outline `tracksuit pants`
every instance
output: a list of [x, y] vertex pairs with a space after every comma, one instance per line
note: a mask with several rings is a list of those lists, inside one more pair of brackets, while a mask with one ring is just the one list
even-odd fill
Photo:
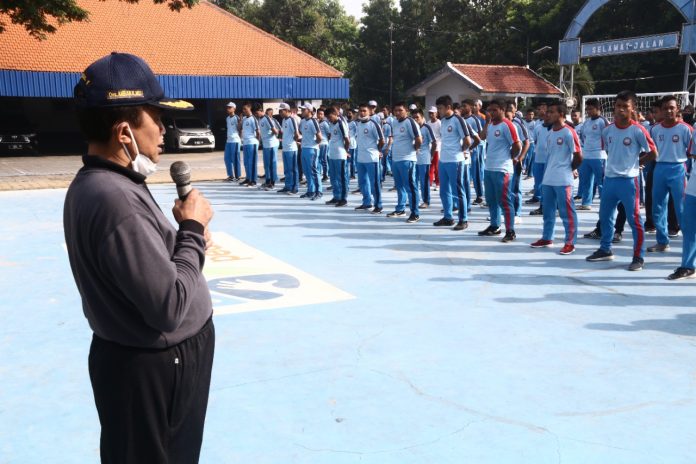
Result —
[[332, 187], [333, 199], [338, 200], [347, 200], [348, 188], [349, 182], [348, 161], [344, 159], [329, 159], [330, 182]]
[[318, 168], [319, 170], [319, 174], [323, 177], [328, 176], [328, 144], [319, 144], [319, 164]]
[[611, 245], [613, 236], [617, 205], [622, 202], [626, 212], [626, 216], [633, 233], [634, 249], [633, 256], [643, 258], [645, 251], [645, 234], [643, 220], [640, 215], [640, 186], [638, 178], [618, 177], [607, 177], [604, 182], [604, 186], [600, 204], [601, 241], [600, 248], [604, 251], [611, 251]]
[[382, 208], [380, 166], [380, 162], [370, 162], [366, 163], [358, 162], [357, 167], [359, 188], [360, 188], [363, 198], [362, 206], [373, 206], [377, 208]]
[[464, 162], [463, 167], [463, 183], [464, 191], [466, 198], [467, 214], [471, 209], [472, 200], [471, 189], [471, 164]]
[[429, 174], [431, 165], [429, 164], [416, 164], [416, 176], [418, 188], [420, 189], [421, 201], [426, 204], [430, 206], [430, 186], [431, 188], [430, 178]]
[[532, 175], [531, 171], [533, 164], [535, 156], [535, 144], [530, 142], [530, 146], [524, 160], [523, 165], [524, 172], [528, 175]]
[[397, 190], [397, 200], [396, 211], [404, 211], [407, 201], [413, 215], [419, 216], [419, 197], [416, 179], [416, 161], [395, 161], [392, 165], [392, 169], [395, 186]]
[[258, 176], [257, 172], [258, 144], [248, 144], [243, 146], [244, 166], [245, 167], [246, 179], [256, 184]]
[[546, 167], [546, 163], [542, 163], [534, 162], [532, 167], [532, 171], [534, 179], [534, 188], [533, 199], [541, 199], [541, 186]]
[[297, 162], [297, 151], [283, 151], [283, 163], [285, 182], [284, 188], [288, 191], [295, 193], [297, 193], [299, 188], [299, 176]]
[[501, 213], [503, 214], [506, 231], [514, 231], [514, 207], [512, 190], [511, 186], [512, 174], [504, 172], [486, 170], [484, 174], [484, 178], [485, 198], [489, 208], [490, 220], [490, 225], [497, 228], [500, 227], [500, 221]]
[[484, 153], [484, 145], [479, 145], [474, 150], [471, 155], [472, 160], [471, 165], [471, 175], [473, 182], [476, 195], [476, 198], [482, 198], [484, 194], [484, 170], [485, 166]]
[[456, 202], [458, 209], [458, 218], [459, 222], [468, 221], [467, 200], [463, 182], [464, 182], [464, 165], [463, 161], [453, 162], [445, 162], [439, 161], [440, 191], [440, 196], [444, 212], [444, 218], [449, 220], [453, 218], [453, 202]]
[[240, 144], [236, 142], [227, 142], [225, 146], [224, 155], [224, 161], [228, 178], [229, 177], [237, 178], [241, 177], [240, 152]]
[[278, 181], [277, 166], [277, 157], [278, 147], [272, 147], [268, 148], [264, 147], [263, 150], [263, 161], [265, 177], [265, 183], [269, 185], [274, 185]]
[[683, 239], [682, 263], [681, 267], [689, 269], [695, 269], [696, 263], [696, 196], [689, 195], [685, 195], [684, 208], [684, 212], [681, 223]]
[[302, 147], [302, 163], [306, 179], [307, 179], [307, 193], [309, 194], [322, 193], [322, 183], [319, 174], [318, 158], [319, 150], [315, 148], [307, 147]]
[[590, 206], [594, 200], [595, 190], [595, 186], [601, 198], [604, 175], [605, 160], [601, 159], [590, 159], [584, 158], [578, 169], [579, 177], [578, 195], [582, 197], [582, 206]]
[[681, 223], [683, 214], [684, 202], [684, 193], [686, 186], [686, 169], [684, 163], [673, 163], [657, 162], [653, 174], [652, 197], [653, 219], [656, 230], [657, 239], [657, 243], [662, 244], [669, 244], [668, 229], [668, 198], [673, 199], [678, 223]]
[[101, 462], [106, 464], [125, 463], [181, 464], [198, 462], [202, 440], [209, 393], [216, 332], [211, 318], [196, 335], [169, 348], [151, 349], [129, 347], [108, 341], [94, 335], [89, 352], [89, 373], [101, 428], [100, 449]]
[[515, 210], [515, 215], [520, 217], [522, 213], [522, 209], [523, 195], [520, 186], [522, 174], [522, 164], [518, 162], [514, 162], [513, 166], [512, 187], [513, 203]]
[[558, 211], [564, 226], [565, 232], [564, 244], [569, 245], [574, 245], [577, 241], [577, 215], [575, 209], [573, 197], [573, 186], [556, 186], [542, 185], [543, 211], [543, 230], [542, 239], [547, 240], [553, 240], [554, 236], [556, 219], [556, 211]]
[[349, 155], [350, 155], [348, 159], [349, 169], [349, 173], [351, 178], [355, 177], [356, 173], [356, 148], [352, 148], [348, 150]]
[[380, 159], [381, 165], [381, 181], [384, 182], [386, 178], [387, 173], [392, 171], [391, 160], [392, 158], [391, 149], [388, 151], [383, 153]]

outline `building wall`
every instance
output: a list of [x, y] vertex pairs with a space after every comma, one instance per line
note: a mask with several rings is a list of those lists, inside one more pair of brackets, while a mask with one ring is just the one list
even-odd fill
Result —
[[444, 95], [448, 95], [452, 98], [454, 102], [460, 102], [464, 99], [469, 98], [476, 99], [480, 98], [478, 91], [467, 85], [459, 79], [453, 76], [448, 76], [432, 86], [428, 88], [425, 98], [425, 107], [428, 108], [435, 105], [435, 102], [438, 97]]

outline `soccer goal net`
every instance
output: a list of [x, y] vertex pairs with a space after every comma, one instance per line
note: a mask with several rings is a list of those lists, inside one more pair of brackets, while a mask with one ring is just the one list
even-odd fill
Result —
[[[644, 114], [651, 106], [655, 102], [667, 95], [672, 95], [676, 96], [682, 109], [689, 104], [689, 92], [664, 92], [662, 93], [647, 93], [637, 94], [638, 98], [638, 110]], [[601, 108], [601, 114], [611, 122], [613, 122], [613, 116], [615, 100], [616, 95], [587, 95], [583, 96], [581, 109], [583, 117], [586, 115], [586, 104], [587, 100], [594, 98], [598, 100]]]

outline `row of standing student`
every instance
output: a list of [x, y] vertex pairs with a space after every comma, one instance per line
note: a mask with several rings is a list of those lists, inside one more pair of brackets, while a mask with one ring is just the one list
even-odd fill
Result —
[[[504, 243], [515, 240], [515, 217], [521, 210], [520, 178], [525, 168], [524, 152], [530, 148], [529, 138], [534, 141], [535, 149], [532, 171], [535, 175], [535, 198], [541, 205], [533, 214], [543, 214], [544, 220], [543, 237], [530, 246], [537, 248], [552, 246], [557, 210], [564, 225], [565, 239], [561, 254], [574, 253], [577, 239], [577, 216], [573, 199], [573, 183], [583, 162], [580, 138], [571, 125], [566, 123], [567, 108], [562, 103], [552, 103], [544, 116], [543, 124], [536, 124], [530, 137], [527, 124], [514, 116], [510, 117], [511, 105], [498, 102], [489, 103], [484, 126], [473, 128], [465, 108], [464, 117], [455, 113], [452, 101], [447, 95], [437, 99], [436, 108], [440, 117], [440, 146], [420, 110], [412, 111], [413, 118], [409, 117], [404, 103], [397, 104], [388, 126], [392, 133], [391, 153], [397, 204], [387, 217], [402, 217], [410, 208], [409, 223], [419, 222], [421, 209], [430, 205], [431, 164], [439, 150], [440, 194], [444, 215], [434, 226], [454, 226], [455, 231], [467, 229], [470, 201], [468, 172], [474, 153], [486, 140], [487, 150], [483, 179], [485, 196], [490, 215], [490, 226], [479, 232], [480, 236], [502, 235], [501, 224], [505, 224]], [[359, 105], [356, 119], [349, 121], [335, 108], [326, 109], [327, 130], [322, 130], [310, 104], [300, 107], [303, 117], [298, 123], [287, 104], [281, 104], [283, 123], [275, 134], [282, 134], [286, 184], [278, 193], [297, 194], [299, 189], [299, 166], [305, 166], [307, 190], [303, 197], [314, 200], [322, 196], [320, 173], [320, 147], [322, 139], [328, 137], [329, 176], [332, 183], [333, 198], [325, 203], [340, 207], [347, 204], [351, 166], [355, 166], [363, 202], [355, 209], [380, 214], [383, 210], [381, 191], [385, 138], [380, 119], [371, 104]], [[600, 219], [596, 232], [601, 238], [601, 246], [587, 261], [613, 260], [611, 248], [617, 206], [624, 206], [634, 236], [634, 255], [629, 270], [643, 269], [645, 246], [643, 222], [640, 215], [639, 186], [636, 178], [641, 166], [658, 156], [649, 133], [629, 117], [635, 110], [635, 95], [630, 92], [618, 94], [615, 115], [618, 124], [595, 129], [608, 157], [603, 162], [604, 193], [600, 198]], [[693, 237], [687, 238], [685, 233], [683, 263], [669, 278], [676, 279], [692, 276], [694, 267]], [[301, 149], [298, 163], [296, 147], [299, 141]], [[585, 145], [592, 137], [582, 133]], [[484, 202], [476, 188], [477, 203]], [[593, 161], [585, 163], [586, 169], [592, 169]], [[664, 237], [658, 233], [658, 246]], [[240, 123], [250, 122], [248, 116]]]

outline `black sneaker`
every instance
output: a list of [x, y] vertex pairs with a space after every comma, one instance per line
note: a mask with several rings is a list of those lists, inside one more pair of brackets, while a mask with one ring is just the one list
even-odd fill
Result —
[[667, 278], [667, 280], [672, 280], [691, 279], [696, 277], [696, 270], [682, 267], [679, 267], [671, 274]]
[[612, 243], [620, 243], [622, 240], [622, 234], [618, 232], [615, 232], [612, 239]]
[[533, 216], [539, 216], [543, 215], [543, 211], [542, 208], [537, 208], [539, 209], [531, 210], [529, 214]]
[[579, 195], [577, 195], [572, 199], [577, 200], [581, 200], [582, 198], [583, 197]]
[[478, 205], [483, 203], [483, 199], [482, 197], [478, 197], [472, 202], [477, 205]]
[[630, 271], [638, 271], [642, 270], [644, 266], [644, 262], [643, 258], [638, 257], [634, 257], [631, 264], [626, 268]]
[[468, 222], [466, 221], [460, 221], [454, 226], [453, 230], [457, 231], [461, 231], [467, 229], [468, 227]]
[[343, 207], [347, 205], [349, 203], [345, 200], [340, 200], [335, 203], [335, 207]]
[[239, 183], [239, 185], [248, 185], [251, 181], [249, 179], [245, 179], [245, 180]]
[[610, 261], [614, 259], [614, 254], [610, 251], [605, 251], [601, 249], [599, 249], [585, 259], [590, 262], [605, 261]]
[[400, 217], [405, 216], [405, 211], [394, 211], [388, 214], [385, 216], [390, 218], [393, 217]]
[[323, 193], [321, 192], [316, 192], [315, 196], [315, 200], [317, 198], [321, 198], [323, 197]]
[[505, 235], [502, 240], [503, 243], [506, 243], [514, 241], [516, 238], [516, 234], [514, 230], [510, 230], [506, 231]]
[[300, 185], [305, 185], [307, 184], [307, 180], [303, 179], [299, 181]]
[[411, 214], [407, 220], [406, 222], [409, 223], [415, 223], [419, 221], [420, 219], [419, 215]]
[[321, 182], [325, 182], [329, 180], [329, 177], [325, 175], [324, 175], [321, 180], [323, 181]]
[[314, 193], [307, 192], [307, 193], [300, 195], [300, 198], [310, 198], [314, 196]]
[[447, 226], [448, 227], [453, 226], [455, 223], [453, 219], [449, 219], [443, 218], [438, 221], [433, 223], [434, 226], [439, 227]]
[[368, 210], [372, 208], [372, 205], [360, 205], [360, 206], [353, 208], [356, 210]]
[[525, 201], [524, 204], [529, 205], [540, 203], [540, 200], [537, 198], [532, 198]]
[[384, 209], [380, 207], [376, 207], [370, 212], [373, 214], [381, 214], [383, 210]]
[[309, 200], [314, 201], [318, 199], [319, 197], [320, 199], [320, 194], [316, 193], [314, 194], [310, 197], [309, 198], [308, 196]]
[[595, 229], [589, 233], [586, 234], [585, 233], [583, 237], [585, 238], [598, 240], [601, 239], [601, 235], [598, 229]]
[[361, 192], [361, 190], [360, 189], [356, 189], [356, 190], [351, 191], [351, 194], [360, 194]]
[[277, 193], [287, 193], [289, 190], [285, 188], [278, 190]]
[[678, 237], [679, 233], [679, 230], [669, 230], [668, 233], [668, 237], [673, 238]]
[[339, 201], [340, 200], [334, 198], [330, 200], [325, 202], [325, 204], [330, 205], [332, 205], [338, 203]]
[[258, 175], [258, 178], [265, 178], [265, 174], [260, 174], [262, 175]]
[[500, 235], [502, 232], [500, 228], [500, 227], [489, 226], [489, 227], [479, 232], [478, 233], [479, 236], [493, 236]]

